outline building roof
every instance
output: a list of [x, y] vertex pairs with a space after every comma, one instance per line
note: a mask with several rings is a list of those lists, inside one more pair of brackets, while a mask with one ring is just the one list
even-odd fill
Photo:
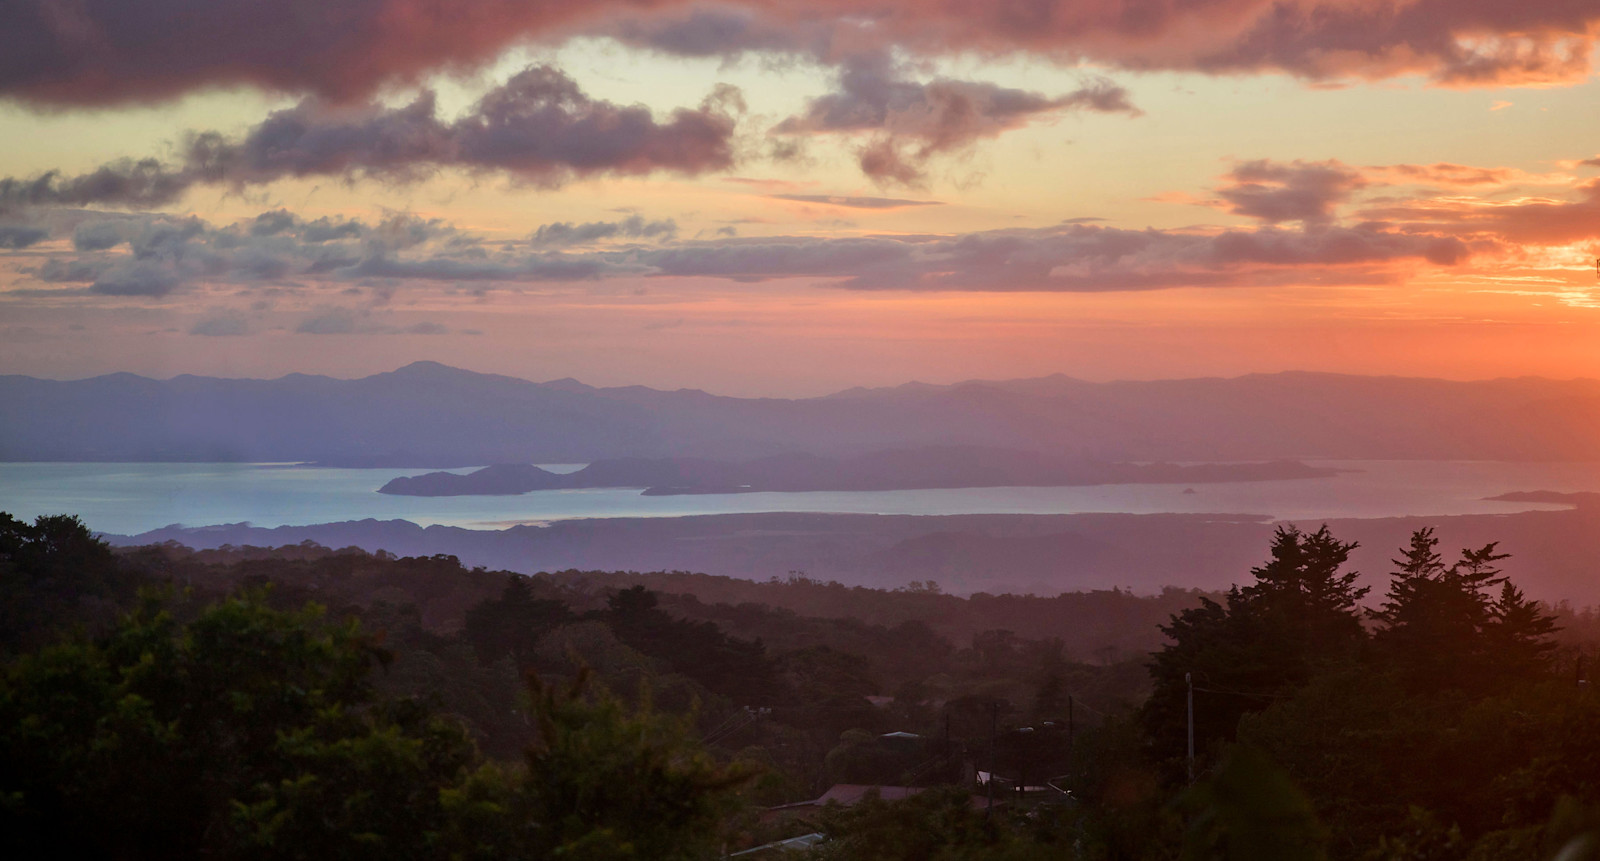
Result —
[[[771, 807], [767, 811], [789, 811], [821, 807], [831, 802], [846, 807], [851, 807], [861, 802], [869, 792], [876, 791], [880, 799], [886, 801], [897, 801], [906, 799], [925, 791], [926, 787], [915, 787], [880, 785], [844, 784], [835, 784], [816, 799]], [[971, 797], [975, 808], [986, 806], [986, 798], [975, 795]]]
[[826, 840], [826, 836], [821, 831], [770, 843], [733, 853], [727, 857], [740, 857], [770, 851], [808, 850]]
[[820, 807], [832, 801], [846, 807], [853, 806], [863, 800], [869, 791], [876, 790], [881, 799], [887, 801], [903, 800], [924, 790], [920, 787], [848, 784], [836, 784], [815, 799], [776, 806], [768, 810], [783, 810], [815, 806]]

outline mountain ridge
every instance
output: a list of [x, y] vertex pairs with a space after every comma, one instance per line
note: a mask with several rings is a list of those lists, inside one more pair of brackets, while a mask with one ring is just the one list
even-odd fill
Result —
[[996, 386], [1051, 382], [1073, 383], [1091, 387], [1151, 385], [1175, 383], [1226, 382], [1262, 379], [1289, 379], [1293, 378], [1421, 382], [1468, 386], [1501, 383], [1600, 384], [1600, 377], [1553, 377], [1537, 375], [1500, 376], [1466, 380], [1397, 374], [1365, 374], [1293, 369], [1280, 371], [1250, 372], [1230, 376], [1212, 375], [1144, 379], [1122, 378], [1094, 381], [1059, 372], [1039, 376], [996, 379], [990, 378], [968, 378], [947, 383], [933, 383], [917, 380], [882, 386], [856, 386], [812, 396], [800, 397], [723, 395], [692, 387], [668, 389], [636, 384], [596, 386], [569, 376], [543, 381], [503, 374], [476, 371], [432, 360], [414, 360], [391, 370], [354, 377], [343, 377], [294, 371], [275, 377], [221, 377], [186, 372], [168, 377], [155, 377], [128, 371], [116, 371], [84, 377], [61, 379], [20, 374], [0, 374], [0, 381], [15, 380], [61, 383], [79, 383], [120, 378], [159, 382], [169, 382], [182, 379], [271, 383], [293, 380], [321, 380], [337, 382], [357, 382], [381, 377], [410, 375], [420, 370], [439, 369], [466, 377], [489, 378], [538, 386], [564, 386], [591, 391], [643, 390], [659, 393], [699, 393], [742, 400], [786, 400], [797, 401], [827, 399], [850, 393], [874, 393], [897, 390], [946, 390], [969, 385]]
[[836, 458], [886, 449], [937, 446], [980, 446], [1105, 461], [1250, 461], [1296, 459], [1600, 460], [1600, 380], [1527, 377], [1472, 381], [1299, 372], [1144, 381], [1088, 382], [1059, 374], [1027, 379], [859, 388], [812, 398], [743, 398], [689, 389], [669, 391], [640, 386], [595, 387], [565, 378], [544, 383], [465, 370], [434, 362], [417, 362], [354, 380], [296, 373], [265, 381], [184, 375], [162, 380], [122, 373], [69, 381], [0, 375], [0, 461], [255, 461], [440, 469], [507, 463], [584, 463], [616, 457], [756, 458], [795, 452]]

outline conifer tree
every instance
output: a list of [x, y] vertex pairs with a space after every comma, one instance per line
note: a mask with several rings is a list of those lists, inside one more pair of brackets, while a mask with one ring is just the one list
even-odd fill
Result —
[[1510, 581], [1501, 584], [1501, 592], [1490, 607], [1491, 619], [1486, 631], [1489, 651], [1495, 658], [1496, 670], [1507, 681], [1534, 674], [1545, 667], [1555, 646], [1549, 637], [1558, 629], [1553, 616], [1544, 613], [1540, 604], [1530, 600]]
[[1498, 564], [1510, 555], [1498, 551], [1498, 542], [1461, 550], [1461, 559], [1446, 567], [1436, 549], [1438, 541], [1431, 528], [1415, 531], [1401, 559], [1392, 560], [1396, 567], [1384, 605], [1372, 615], [1384, 624], [1375, 637], [1380, 662], [1397, 671], [1414, 691], [1460, 690], [1482, 692], [1496, 688], [1517, 677], [1536, 673], [1553, 645], [1546, 640], [1555, 629], [1553, 620], [1509, 582]]
[[1156, 684], [1142, 716], [1146, 731], [1160, 755], [1170, 758], [1180, 755], [1186, 745], [1188, 677], [1197, 689], [1195, 731], [1197, 747], [1202, 751], [1215, 742], [1232, 738], [1240, 716], [1258, 710], [1327, 669], [1355, 662], [1366, 639], [1358, 604], [1368, 589], [1357, 586], [1358, 572], [1342, 570], [1357, 543], [1338, 541], [1325, 525], [1310, 534], [1288, 525], [1276, 529], [1268, 562], [1251, 570], [1255, 582], [1229, 590], [1223, 604], [1203, 598], [1200, 606], [1177, 614], [1162, 629], [1171, 642], [1155, 655], [1150, 669]]

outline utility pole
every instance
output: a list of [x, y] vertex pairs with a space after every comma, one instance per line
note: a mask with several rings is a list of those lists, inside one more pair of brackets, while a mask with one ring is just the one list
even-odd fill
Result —
[[1187, 688], [1187, 697], [1188, 735], [1187, 739], [1188, 767], [1188, 780], [1191, 785], [1194, 781], [1195, 748], [1194, 737], [1194, 705], [1192, 677], [1192, 673], [1186, 673], [1185, 677]]
[[[948, 704], [946, 704], [944, 714], [944, 735], [942, 748], [943, 762], [942, 766], [947, 778], [952, 769], [952, 765], [955, 761], [951, 739], [951, 714]], [[956, 773], [960, 773], [960, 769], [956, 768]]]
[[988, 785], [986, 817], [992, 816], [995, 792], [997, 752], [997, 730], [998, 700], [991, 702], [991, 732], [990, 767]]
[[1074, 697], [1069, 694], [1068, 701], [1068, 747], [1069, 757], [1072, 755], [1075, 731], [1074, 718]]
[[1031, 737], [1025, 734], [1017, 738], [1019, 755], [1018, 770], [1018, 777], [1014, 791], [1014, 803], [1020, 805], [1025, 798], [1026, 780], [1026, 765], [1029, 751], [1022, 749]]

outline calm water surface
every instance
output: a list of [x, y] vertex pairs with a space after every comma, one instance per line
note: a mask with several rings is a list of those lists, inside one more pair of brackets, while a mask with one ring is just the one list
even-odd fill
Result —
[[[174, 464], [0, 463], [0, 509], [25, 518], [56, 513], [79, 513], [94, 530], [128, 534], [175, 524], [194, 526], [242, 522], [268, 527], [375, 518], [480, 528], [575, 518], [661, 516], [761, 512], [808, 512], [918, 514], [1123, 512], [1128, 513], [1244, 513], [1296, 519], [1506, 513], [1560, 506], [1486, 502], [1484, 497], [1520, 490], [1600, 491], [1600, 464], [1433, 461], [1307, 461], [1349, 471], [1334, 477], [1287, 481], [1181, 485], [1118, 485], [1054, 488], [993, 488], [852, 492], [760, 493], [725, 495], [643, 496], [635, 488], [544, 491], [517, 496], [429, 498], [381, 495], [374, 491], [392, 478], [427, 471], [412, 469], [343, 469], [264, 464]], [[554, 471], [573, 471], [582, 465], [544, 465]]]

